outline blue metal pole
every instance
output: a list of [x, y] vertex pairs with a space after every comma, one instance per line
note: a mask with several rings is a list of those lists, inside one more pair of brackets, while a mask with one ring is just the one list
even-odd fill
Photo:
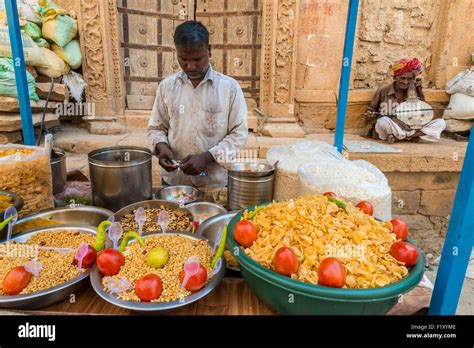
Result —
[[467, 149], [460, 177], [450, 220], [443, 249], [434, 289], [429, 310], [429, 314], [434, 315], [454, 315], [457, 307], [463, 284], [467, 267], [474, 243], [474, 137], [471, 132], [470, 140]]
[[18, 98], [22, 125], [24, 144], [29, 145], [35, 145], [35, 141], [30, 102], [26, 74], [26, 65], [25, 65], [23, 48], [16, 0], [5, 0], [10, 41], [14, 66]]
[[345, 40], [344, 45], [339, 92], [337, 111], [337, 115], [336, 128], [334, 140], [334, 146], [342, 153], [346, 115], [349, 86], [354, 43], [355, 38], [357, 18], [358, 14], [359, 0], [349, 0], [349, 6], [346, 24]]

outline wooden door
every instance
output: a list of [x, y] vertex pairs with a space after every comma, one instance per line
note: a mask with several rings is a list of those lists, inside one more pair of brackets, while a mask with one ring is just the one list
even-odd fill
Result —
[[122, 29], [121, 36], [121, 47], [124, 65], [124, 74], [127, 108], [151, 110], [157, 86], [162, 79], [180, 70], [173, 41], [173, 34], [176, 26], [187, 20], [195, 18], [203, 23], [210, 31], [211, 62], [216, 70], [233, 77], [240, 83], [246, 97], [257, 101], [259, 92], [259, 75], [261, 39], [261, 0], [118, 0], [118, 11]]
[[196, 0], [196, 20], [201, 21], [208, 29], [210, 34], [211, 54], [211, 62], [216, 70], [233, 77], [239, 82], [247, 98], [258, 99], [259, 91], [259, 75], [261, 44], [261, 23], [262, 9], [261, 0]]
[[155, 93], [159, 82], [167, 76], [179, 70], [179, 65], [177, 61], [173, 41], [173, 34], [176, 26], [194, 16], [194, 9], [193, 2], [188, 0], [119, 0], [118, 9], [122, 26], [121, 44], [124, 67], [124, 74], [127, 109], [152, 109]]

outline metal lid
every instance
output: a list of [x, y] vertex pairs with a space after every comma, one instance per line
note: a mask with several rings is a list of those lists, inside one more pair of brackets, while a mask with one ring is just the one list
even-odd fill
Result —
[[116, 146], [114, 147], [107, 147], [98, 149], [93, 151], [88, 154], [88, 159], [89, 163], [95, 166], [117, 168], [135, 166], [151, 161], [152, 155], [151, 151], [147, 148], [131, 146]]
[[276, 168], [272, 165], [258, 162], [253, 162], [251, 163], [234, 163], [226, 165], [226, 169], [228, 169], [229, 173], [237, 177], [263, 177], [273, 175]]

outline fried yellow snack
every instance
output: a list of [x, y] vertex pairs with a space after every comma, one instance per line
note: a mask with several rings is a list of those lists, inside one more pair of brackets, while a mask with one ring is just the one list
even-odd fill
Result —
[[[399, 281], [408, 274], [408, 270], [405, 266], [390, 255], [390, 247], [396, 240], [395, 234], [391, 233], [387, 223], [378, 221], [355, 207], [350, 202], [345, 202], [345, 210], [322, 195], [307, 196], [291, 200], [272, 203], [265, 209], [258, 212], [253, 219], [258, 229], [258, 237], [251, 247], [245, 249], [246, 254], [265, 267], [274, 270], [272, 262], [276, 250], [284, 246], [289, 247], [294, 251], [299, 263], [298, 273], [292, 274], [292, 278], [305, 282], [314, 284], [318, 284], [318, 269], [321, 262], [327, 257], [337, 257], [345, 267], [347, 274], [344, 288], [368, 288], [381, 287]], [[244, 212], [242, 219], [249, 217], [249, 212]]]

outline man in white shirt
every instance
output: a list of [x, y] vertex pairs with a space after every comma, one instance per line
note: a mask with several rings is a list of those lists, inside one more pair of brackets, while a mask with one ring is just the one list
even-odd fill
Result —
[[164, 79], [158, 87], [150, 121], [148, 125], [148, 134], [152, 150], [158, 157], [164, 183], [171, 185], [187, 185], [218, 187], [227, 185], [227, 172], [223, 166], [228, 159], [235, 157], [246, 144], [248, 133], [246, 103], [240, 86], [234, 79], [213, 70], [209, 63], [210, 53], [208, 31], [202, 23], [188, 20], [177, 27], [174, 34], [174, 41], [176, 48], [178, 61], [182, 70]]

